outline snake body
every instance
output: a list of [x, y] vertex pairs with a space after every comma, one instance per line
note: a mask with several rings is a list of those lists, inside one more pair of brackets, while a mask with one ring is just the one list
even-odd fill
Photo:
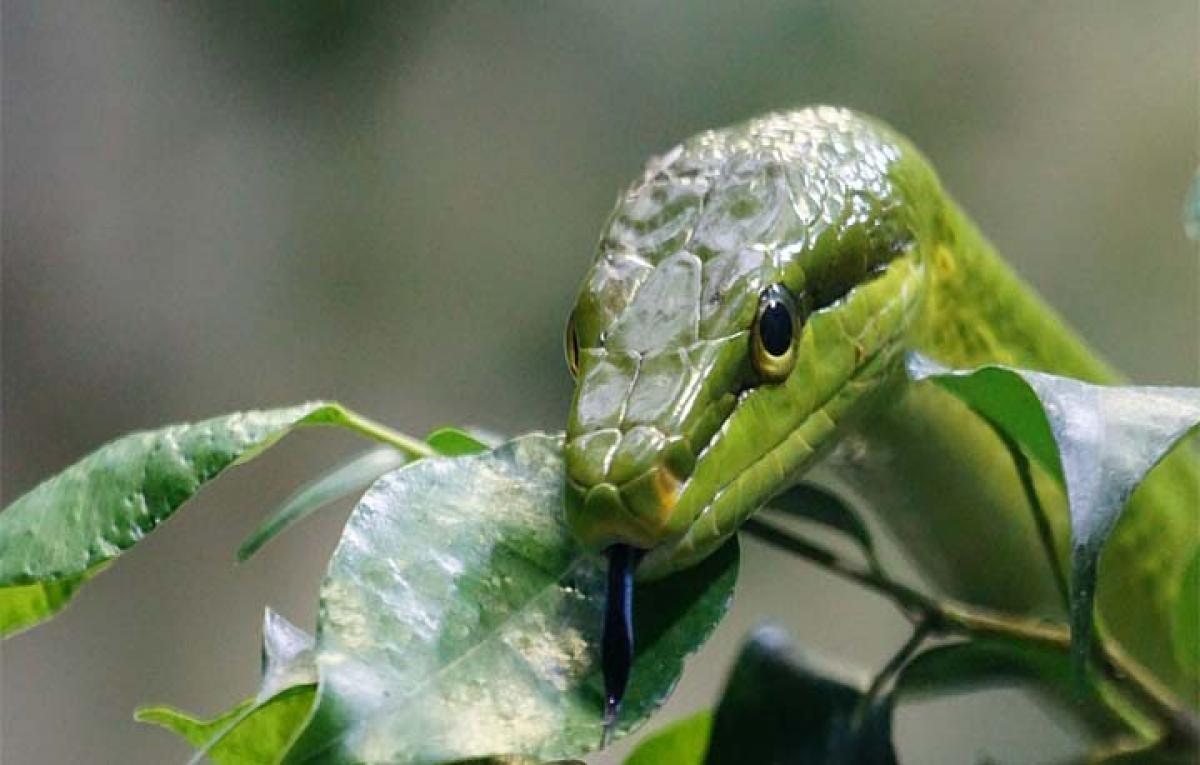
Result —
[[[866, 446], [859, 458], [834, 461], [834, 472], [853, 485], [931, 579], [948, 592], [988, 605], [1041, 614], [1054, 607], [1054, 587], [1008, 452], [990, 428], [949, 395], [905, 380], [902, 359], [915, 349], [953, 368], [1001, 362], [1102, 383], [1119, 379], [1004, 262], [944, 191], [929, 164], [907, 140], [874, 120], [843, 109], [818, 107], [767, 115], [730, 128], [699, 134], [652, 161], [616, 204], [580, 290], [567, 331], [568, 355], [578, 379], [567, 429], [568, 523], [579, 540], [598, 550], [620, 545], [644, 550], [638, 578], [655, 578], [696, 563], [736, 532], [737, 526], [841, 443]], [[1135, 495], [1102, 560], [1098, 607], [1113, 636], [1169, 684], [1195, 683], [1180, 665], [1171, 619], [1185, 569], [1197, 554], [1199, 493], [1192, 455], [1179, 452], [1166, 460]], [[1054, 522], [1055, 539], [1065, 557], [1070, 539], [1061, 490], [1042, 475], [1037, 483]]]

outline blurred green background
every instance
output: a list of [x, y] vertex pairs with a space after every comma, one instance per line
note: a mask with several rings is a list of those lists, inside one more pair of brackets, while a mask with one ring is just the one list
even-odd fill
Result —
[[[847, 105], [884, 117], [913, 138], [1011, 261], [1109, 358], [1140, 382], [1197, 384], [1198, 259], [1181, 232], [1182, 197], [1196, 163], [1199, 11], [1196, 2], [828, 2], [490, 3], [28, 0], [3, 3], [2, 490], [6, 503], [93, 447], [123, 431], [238, 409], [330, 396], [413, 433], [456, 422], [507, 432], [561, 428], [571, 388], [560, 354], [563, 321], [610, 205], [646, 158], [692, 133], [771, 109], [822, 101]], [[167, 734], [130, 721], [135, 704], [164, 701], [209, 714], [250, 693], [257, 681], [259, 622], [266, 603], [306, 627], [315, 619], [317, 588], [346, 508], [298, 527], [241, 568], [232, 565], [235, 546], [290, 489], [358, 446], [351, 436], [311, 430], [223, 480], [96, 582], [56, 621], [4, 643], [0, 660], [0, 755], [5, 763], [182, 763], [187, 750]], [[861, 669], [878, 666], [905, 636], [905, 624], [885, 602], [748, 543], [738, 601], [714, 643], [696, 658], [661, 722], [711, 701], [740, 638], [762, 618], [780, 620], [815, 651]], [[897, 725], [908, 762], [1045, 762], [1077, 750], [1071, 731], [1015, 690], [903, 708]]]

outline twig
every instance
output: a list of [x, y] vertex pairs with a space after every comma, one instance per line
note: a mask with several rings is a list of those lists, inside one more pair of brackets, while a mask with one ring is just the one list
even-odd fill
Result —
[[932, 632], [932, 626], [929, 621], [922, 619], [917, 622], [911, 635], [874, 677], [856, 711], [856, 724], [861, 725], [866, 715], [884, 692], [887, 686], [917, 652]]
[[[939, 600], [890, 578], [884, 573], [844, 558], [830, 550], [756, 518], [744, 522], [743, 529], [762, 541], [806, 559], [845, 579], [855, 582], [888, 597], [914, 623], [936, 633], [1002, 637], [1038, 644], [1068, 654], [1071, 649], [1070, 630], [1065, 625], [1014, 616], [956, 602]], [[1163, 727], [1164, 740], [1179, 747], [1200, 748], [1200, 722], [1143, 666], [1110, 641], [1103, 640], [1096, 646], [1095, 661], [1104, 677], [1116, 686], [1129, 691]]]
[[341, 408], [342, 425], [367, 437], [389, 445], [413, 459], [417, 459], [437, 456], [436, 450], [424, 441], [394, 430], [348, 409]]

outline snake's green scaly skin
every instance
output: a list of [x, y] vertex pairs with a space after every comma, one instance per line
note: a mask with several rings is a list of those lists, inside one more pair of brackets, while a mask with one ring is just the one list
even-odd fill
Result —
[[[694, 563], [717, 548], [749, 516], [839, 442], [857, 438], [880, 452], [895, 451], [887, 470], [905, 468], [871, 504], [932, 578], [949, 591], [991, 605], [1042, 611], [1054, 591], [1007, 453], [991, 431], [949, 396], [904, 382], [899, 360], [915, 349], [957, 368], [999, 362], [1104, 382], [1117, 379], [1002, 261], [942, 190], [928, 162], [907, 141], [879, 123], [842, 109], [820, 107], [762, 117], [725, 130], [702, 133], [647, 164], [644, 175], [623, 195], [611, 217], [572, 314], [579, 351], [578, 381], [567, 430], [568, 522], [581, 541], [598, 549], [620, 542], [647, 549], [638, 576], [657, 577]], [[1190, 454], [1178, 453], [1167, 460], [1135, 495], [1104, 556], [1099, 594], [1101, 611], [1113, 635], [1176, 689], [1187, 684], [1170, 638], [1172, 610], [1183, 570], [1197, 550], [1197, 472]], [[783, 284], [811, 311], [796, 338], [796, 366], [782, 383], [761, 383], [751, 361], [750, 334], [762, 289]], [[1060, 493], [1041, 476], [1040, 484], [1056, 521], [1056, 540], [1065, 547], [1068, 538]], [[872, 467], [859, 465], [845, 474], [872, 475]], [[954, 508], [936, 498], [971, 498]]]

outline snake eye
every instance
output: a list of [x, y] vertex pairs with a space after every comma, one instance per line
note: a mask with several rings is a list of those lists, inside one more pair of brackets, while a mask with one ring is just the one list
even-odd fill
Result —
[[783, 285], [776, 284], [766, 288], [761, 295], [752, 332], [752, 361], [755, 369], [762, 379], [768, 382], [779, 382], [787, 378], [795, 364], [796, 356], [794, 340], [798, 330], [796, 304], [790, 292]]
[[573, 311], [567, 323], [564, 345], [565, 354], [568, 368], [573, 378], [577, 378], [579, 371], [579, 363], [580, 349], [574, 313]]

